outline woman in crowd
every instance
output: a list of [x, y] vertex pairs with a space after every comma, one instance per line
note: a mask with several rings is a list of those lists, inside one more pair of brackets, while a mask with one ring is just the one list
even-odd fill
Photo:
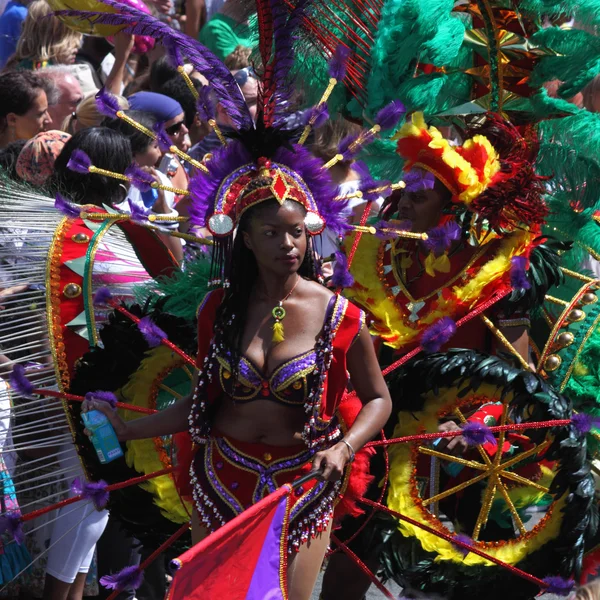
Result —
[[74, 31], [52, 14], [52, 7], [44, 0], [36, 0], [29, 5], [28, 14], [23, 24], [23, 28], [17, 46], [16, 53], [7, 61], [7, 68], [15, 69], [34, 70], [50, 65], [65, 64], [74, 64], [77, 52], [83, 35]]
[[0, 148], [4, 148], [9, 144], [18, 140], [28, 140], [48, 128], [51, 124], [51, 119], [48, 113], [48, 103], [45, 84], [41, 79], [34, 74], [26, 72], [10, 72], [0, 75]]
[[[194, 393], [161, 413], [158, 418], [153, 416], [126, 423], [101, 403], [91, 402], [83, 407], [105, 411], [121, 440], [159, 436], [189, 430], [196, 448], [190, 473], [196, 509], [193, 519], [194, 538], [198, 541], [275, 488], [312, 470], [319, 471], [319, 480], [307, 482], [292, 494], [288, 571], [289, 599], [309, 600], [329, 541], [333, 510], [343, 486], [347, 483], [355, 453], [378, 432], [390, 414], [391, 402], [361, 310], [318, 284], [311, 237], [316, 219], [323, 223], [317, 208], [321, 199], [307, 192], [303, 179], [287, 168], [263, 158], [253, 159], [257, 164], [248, 176], [247, 163], [227, 175], [229, 181], [237, 180], [235, 201], [226, 208], [232, 226], [220, 228], [222, 213], [214, 213], [207, 221], [217, 238], [213, 262], [217, 274], [225, 269], [227, 286], [208, 294], [200, 307], [198, 364], [205, 366], [196, 379]], [[354, 422], [350, 420], [342, 433], [336, 414], [346, 390], [348, 372], [362, 405]], [[284, 175], [290, 194], [280, 198], [272, 183]], [[229, 160], [242, 150], [229, 147], [213, 160]], [[241, 465], [230, 457], [243, 455], [249, 459]], [[224, 484], [229, 502], [221, 500]], [[309, 160], [309, 153], [304, 151], [302, 163]]]
[[[101, 126], [106, 118], [103, 114], [98, 111], [96, 101], [94, 96], [89, 96], [78, 104], [77, 108], [63, 123], [61, 129], [73, 135], [79, 131], [88, 128]], [[117, 102], [122, 110], [126, 110], [130, 107], [126, 99], [120, 96], [115, 96]]]
[[44, 186], [52, 175], [54, 171], [54, 164], [56, 159], [71, 136], [61, 131], [49, 131], [40, 133], [26, 143], [21, 152], [16, 162], [16, 172], [20, 179], [36, 186]]
[[[150, 113], [162, 124], [173, 145], [184, 152], [190, 149], [189, 132], [186, 126], [184, 110], [179, 102], [165, 95], [152, 92], [138, 92], [128, 97], [131, 109]], [[188, 177], [180, 161], [172, 153], [165, 153], [158, 169], [168, 176], [173, 186], [182, 189], [188, 189]]]

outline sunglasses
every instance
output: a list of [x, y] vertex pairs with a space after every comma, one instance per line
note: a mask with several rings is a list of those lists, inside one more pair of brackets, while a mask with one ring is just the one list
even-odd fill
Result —
[[165, 128], [166, 133], [169, 135], [175, 135], [179, 133], [184, 124], [183, 120], [172, 125], [167, 128]]
[[245, 85], [249, 78], [257, 79], [256, 73], [251, 65], [242, 69], [235, 73], [234, 78], [239, 87], [243, 87]]

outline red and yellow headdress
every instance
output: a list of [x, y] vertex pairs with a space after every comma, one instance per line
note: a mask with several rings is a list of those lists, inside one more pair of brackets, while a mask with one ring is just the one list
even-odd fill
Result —
[[542, 198], [545, 192], [544, 179], [536, 175], [534, 166], [535, 144], [528, 143], [514, 126], [494, 115], [487, 115], [483, 129], [488, 129], [501, 138], [503, 148], [507, 149], [505, 156], [501, 156], [488, 137], [480, 134], [473, 135], [461, 145], [452, 146], [435, 127], [426, 125], [422, 112], [416, 112], [394, 137], [397, 142], [397, 151], [406, 161], [405, 170], [419, 167], [433, 174], [452, 194], [452, 203], [463, 205], [481, 219], [486, 220], [491, 228], [499, 232], [524, 226], [528, 227], [542, 225], [548, 210]]

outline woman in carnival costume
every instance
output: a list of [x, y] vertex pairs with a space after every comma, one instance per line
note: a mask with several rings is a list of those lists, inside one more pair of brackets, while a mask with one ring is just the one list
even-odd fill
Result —
[[[200, 373], [192, 396], [159, 415], [127, 425], [107, 410], [120, 439], [164, 435], [183, 430], [188, 422], [195, 449], [190, 474], [199, 528], [212, 532], [270, 491], [312, 469], [322, 470], [322, 480], [297, 489], [291, 511], [289, 549], [300, 553], [290, 555], [290, 598], [309, 598], [327, 545], [333, 509], [345, 489], [356, 452], [378, 432], [390, 413], [390, 401], [361, 311], [317, 283], [310, 237], [323, 229], [327, 183], [318, 172], [322, 165], [299, 147], [288, 151], [276, 131], [264, 131], [277, 145], [256, 144], [256, 132], [246, 132], [248, 142], [234, 141], [212, 159], [220, 165], [221, 179], [214, 181], [206, 198], [207, 224], [217, 241], [218, 273], [225, 267], [227, 287], [208, 294], [198, 311]], [[344, 432], [335, 414], [346, 390], [347, 370], [364, 405], [352, 426]], [[259, 152], [251, 155], [252, 141]]]

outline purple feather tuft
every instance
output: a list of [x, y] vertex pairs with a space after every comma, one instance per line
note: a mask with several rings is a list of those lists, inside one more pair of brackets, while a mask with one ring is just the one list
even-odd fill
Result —
[[202, 121], [207, 122], [212, 119], [216, 119], [217, 100], [214, 91], [210, 85], [204, 85], [199, 91], [199, 97], [197, 101], [197, 109], [199, 117]]
[[143, 580], [143, 573], [136, 564], [123, 568], [119, 573], [111, 575], [105, 575], [100, 580], [101, 585], [106, 588], [121, 591], [127, 589], [135, 589], [139, 588]]
[[105, 481], [101, 480], [97, 482], [89, 482], [83, 481], [78, 477], [72, 482], [71, 487], [72, 492], [76, 495], [80, 495], [85, 499], [91, 499], [98, 511], [105, 508], [109, 499], [109, 493], [107, 489], [107, 484]]
[[443, 345], [447, 343], [456, 332], [456, 323], [449, 317], [443, 317], [426, 329], [421, 336], [421, 345], [424, 351], [428, 353], [438, 352]]
[[407, 172], [404, 178], [405, 187], [404, 192], [414, 192], [433, 189], [435, 181], [434, 175], [425, 170], [418, 168], [414, 168]]
[[72, 152], [70, 159], [67, 164], [67, 168], [78, 173], [85, 174], [89, 173], [89, 168], [92, 164], [91, 160], [87, 154], [83, 150], [77, 149]]
[[150, 214], [151, 210], [137, 204], [131, 200], [128, 200], [128, 204], [130, 209], [130, 216], [131, 220], [137, 223], [143, 224], [148, 221], [148, 215]]
[[600, 427], [600, 417], [595, 416], [584, 413], [578, 413], [572, 415], [571, 421], [576, 430], [580, 433], [585, 434], [589, 433], [593, 427]]
[[333, 78], [340, 82], [346, 77], [347, 65], [350, 54], [350, 49], [340, 43], [336, 48], [328, 65], [328, 73], [330, 78]]
[[570, 579], [565, 579], [559, 576], [549, 576], [542, 579], [546, 585], [544, 591], [545, 593], [563, 596], [568, 596], [574, 588], [575, 584], [574, 580]]
[[489, 443], [493, 445], [497, 444], [496, 440], [493, 434], [485, 424], [475, 421], [468, 422], [462, 426], [462, 435], [463, 437], [469, 445], [474, 446], [481, 445], [485, 443]]
[[406, 113], [405, 105], [399, 100], [394, 100], [378, 112], [376, 116], [375, 122], [380, 126], [381, 130], [389, 130], [395, 128], [401, 119]]
[[167, 338], [167, 334], [156, 325], [152, 321], [149, 316], [141, 318], [138, 324], [138, 327], [143, 336], [150, 347], [155, 347], [159, 346], [164, 338]]
[[68, 218], [78, 218], [80, 215], [81, 207], [73, 204], [69, 202], [58, 192], [55, 197], [55, 202], [54, 206]]
[[108, 287], [100, 287], [96, 292], [93, 299], [94, 304], [99, 305], [109, 305], [112, 299], [112, 294]]
[[9, 381], [12, 388], [22, 395], [28, 398], [32, 397], [34, 394], [34, 386], [27, 378], [25, 374], [25, 369], [22, 365], [17, 363], [13, 367], [12, 371], [9, 377]]
[[529, 289], [531, 286], [526, 273], [528, 265], [528, 259], [523, 256], [516, 256], [511, 259], [510, 278], [512, 288], [516, 290], [522, 290]]
[[118, 399], [113, 392], [98, 390], [99, 391], [89, 392], [85, 395], [85, 399], [91, 402], [92, 401], [106, 402], [112, 407], [110, 408], [116, 409]]
[[189, 188], [193, 202], [190, 211], [191, 222], [198, 227], [204, 227], [208, 218], [214, 210], [215, 198], [222, 181], [238, 168], [252, 161], [250, 154], [239, 141], [233, 140], [226, 146], [222, 146], [214, 150], [212, 159], [205, 164], [209, 172], [197, 171], [190, 183]]
[[15, 541], [20, 546], [24, 540], [24, 533], [22, 527], [22, 522], [20, 513], [16, 511], [11, 511], [0, 516], [0, 534], [8, 533]]
[[115, 96], [103, 87], [95, 95], [96, 107], [101, 114], [111, 118], [116, 118], [116, 113], [122, 110]]
[[173, 144], [172, 140], [170, 138], [166, 132], [164, 128], [164, 123], [156, 123], [153, 129], [156, 135], [156, 139], [160, 148], [162, 152], [168, 152]]
[[125, 171], [125, 176], [129, 178], [132, 184], [143, 193], [150, 190], [155, 180], [154, 180], [153, 176], [142, 169], [136, 163], [132, 163]]
[[327, 104], [323, 103], [315, 106], [305, 112], [304, 117], [305, 121], [305, 125], [309, 124], [312, 120], [312, 127], [316, 129], [322, 126], [329, 118], [329, 114]]
[[348, 268], [348, 264], [346, 255], [340, 251], [335, 252], [335, 260], [336, 262], [331, 280], [334, 286], [339, 289], [347, 288], [353, 285], [354, 279]]
[[460, 542], [469, 546], [473, 546], [473, 539], [465, 534], [459, 533], [454, 535], [452, 543], [458, 552], [465, 556], [470, 553], [469, 549], [465, 548], [464, 545], [460, 545], [454, 542]]
[[425, 246], [436, 255], [438, 256], [450, 249], [453, 241], [457, 241], [460, 237], [461, 233], [461, 228], [456, 222], [452, 220], [443, 225], [433, 228], [427, 232], [428, 238], [424, 243]]

